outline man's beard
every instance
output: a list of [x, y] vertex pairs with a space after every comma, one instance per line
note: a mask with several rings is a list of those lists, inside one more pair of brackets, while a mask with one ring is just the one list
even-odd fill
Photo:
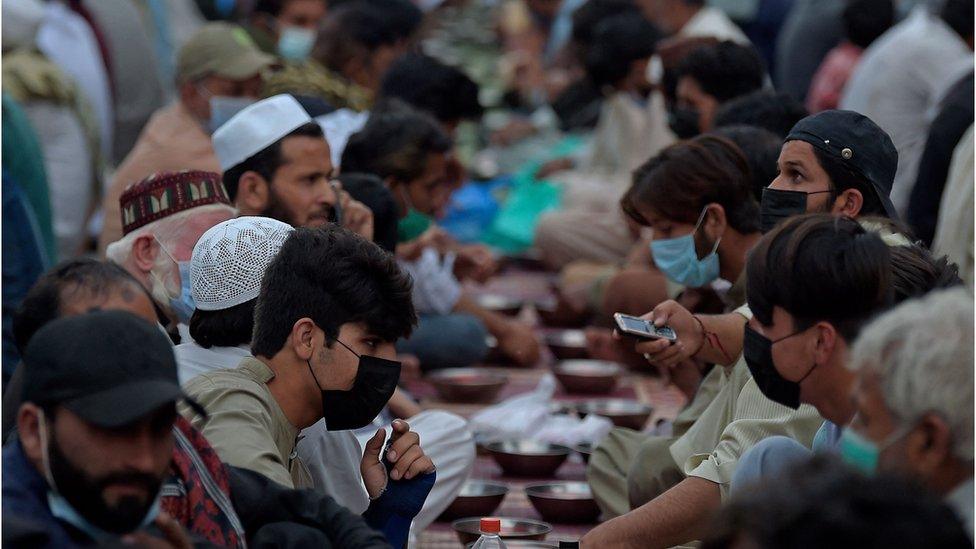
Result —
[[[115, 472], [94, 480], [81, 469], [77, 467], [63, 454], [53, 435], [48, 446], [50, 469], [59, 494], [66, 499], [77, 512], [98, 528], [116, 534], [126, 534], [136, 529], [145, 517], [159, 492], [163, 480], [148, 474], [135, 471]], [[123, 497], [111, 506], [104, 499], [104, 491], [107, 486], [118, 483], [140, 484], [145, 488], [147, 496], [145, 500], [132, 496]]]
[[273, 187], [271, 187], [269, 195], [269, 204], [259, 215], [280, 221], [288, 224], [294, 227], [308, 226], [311, 222], [319, 220], [330, 223], [334, 222], [335, 218], [335, 211], [333, 207], [326, 205], [323, 211], [314, 213], [307, 219], [303, 222], [299, 222], [297, 214], [282, 201], [279, 198]]

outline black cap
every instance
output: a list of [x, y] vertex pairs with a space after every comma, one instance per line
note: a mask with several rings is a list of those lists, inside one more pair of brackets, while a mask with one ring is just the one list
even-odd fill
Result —
[[802, 119], [794, 126], [785, 141], [799, 140], [807, 142], [825, 153], [870, 182], [889, 217], [898, 220], [898, 215], [890, 199], [890, 195], [898, 164], [898, 153], [889, 135], [869, 118], [857, 112], [842, 110], [828, 110]]
[[172, 346], [158, 327], [127, 311], [100, 311], [57, 319], [43, 327], [31, 338], [24, 355], [24, 401], [43, 406], [62, 405], [85, 420], [100, 427], [111, 428], [132, 424], [163, 405], [185, 398], [178, 382], [176, 362]]

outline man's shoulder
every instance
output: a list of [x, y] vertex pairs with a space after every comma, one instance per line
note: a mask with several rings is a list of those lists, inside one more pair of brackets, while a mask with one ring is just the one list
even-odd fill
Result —
[[211, 371], [198, 375], [184, 385], [184, 391], [191, 397], [197, 400], [206, 407], [209, 402], [231, 399], [235, 401], [243, 401], [254, 400], [264, 402], [271, 398], [271, 392], [261, 378], [254, 375], [253, 365], [248, 365], [248, 361], [254, 359], [245, 359], [237, 368]]

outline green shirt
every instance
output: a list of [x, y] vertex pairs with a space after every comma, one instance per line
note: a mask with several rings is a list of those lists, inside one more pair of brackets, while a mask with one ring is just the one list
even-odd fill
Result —
[[206, 408], [209, 417], [205, 420], [183, 405], [179, 410], [207, 439], [223, 461], [231, 465], [252, 470], [290, 488], [312, 488], [313, 484], [309, 472], [296, 453], [299, 429], [291, 424], [266, 385], [276, 375], [269, 367], [258, 359], [244, 358], [237, 369], [215, 371], [198, 375], [184, 386], [184, 392]]

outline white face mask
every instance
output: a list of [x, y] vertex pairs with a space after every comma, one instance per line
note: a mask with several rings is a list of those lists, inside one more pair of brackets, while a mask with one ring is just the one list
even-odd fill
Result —
[[296, 62], [304, 61], [310, 54], [315, 42], [316, 34], [313, 30], [292, 26], [285, 26], [281, 30], [277, 46], [277, 50], [279, 55], [286, 60]]

